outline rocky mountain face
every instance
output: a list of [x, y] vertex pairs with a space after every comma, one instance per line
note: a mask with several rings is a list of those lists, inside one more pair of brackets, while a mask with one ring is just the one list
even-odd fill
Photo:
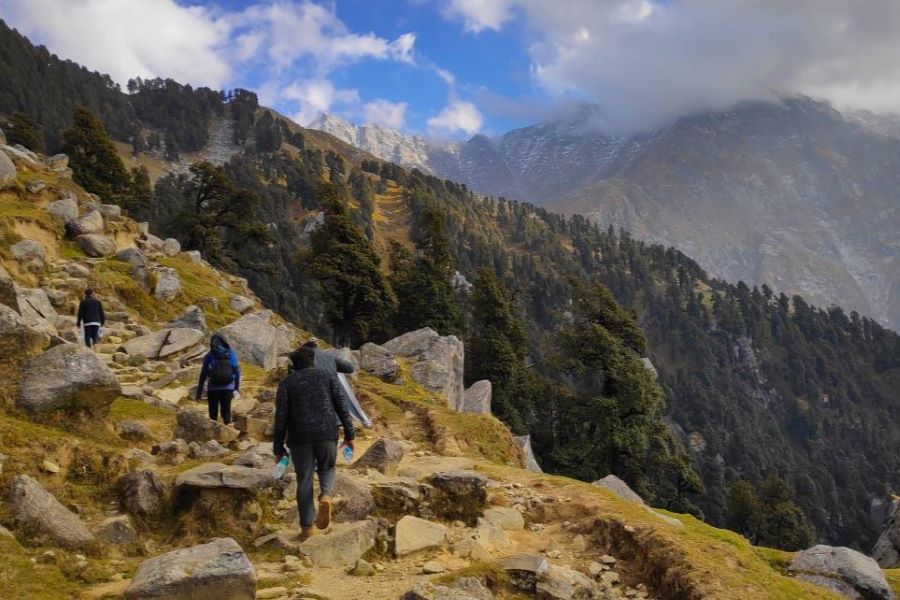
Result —
[[[376, 424], [358, 435], [356, 462], [338, 466], [333, 524], [305, 541], [298, 540], [293, 473], [275, 479], [271, 437], [276, 383], [284, 373], [285, 354], [310, 335], [263, 307], [242, 279], [211, 267], [198, 252], [184, 252], [174, 239], [165, 240], [72, 183], [65, 156], [46, 157], [0, 144], [4, 174], [0, 182], [0, 474], [0, 564], [6, 597], [15, 598], [357, 598], [489, 600], [512, 597], [613, 600], [623, 598], [831, 598], [823, 586], [870, 598], [894, 598], [884, 574], [872, 560], [850, 549], [818, 546], [796, 556], [787, 574], [734, 533], [713, 529], [690, 517], [654, 510], [615, 476], [590, 484], [540, 474], [534, 460], [490, 413], [490, 386], [484, 382], [462, 389], [463, 343], [422, 328], [383, 344], [339, 351], [359, 365], [355, 389]], [[241, 394], [234, 402], [235, 429], [209, 419], [192, 397], [208, 334], [214, 328], [227, 338], [243, 363]], [[82, 291], [90, 285], [108, 308], [106, 330], [95, 352], [80, 345], [71, 314]]]
[[[787, 294], [800, 293], [819, 306], [841, 305], [900, 330], [900, 278], [897, 259], [900, 248], [900, 200], [897, 195], [900, 160], [900, 129], [896, 118], [868, 113], [841, 114], [825, 104], [798, 97], [779, 104], [751, 104], [726, 112], [683, 119], [666, 129], [628, 137], [608, 135], [598, 129], [594, 111], [588, 106], [570, 118], [519, 129], [494, 139], [479, 135], [464, 143], [427, 143], [416, 137], [417, 148], [426, 148], [404, 163], [464, 183], [477, 192], [529, 201], [570, 213], [582, 213], [605, 225], [624, 228], [639, 238], [674, 246], [690, 255], [715, 276], [752, 285], [764, 284]], [[330, 116], [312, 125], [333, 133], [343, 131], [346, 140], [388, 160], [397, 160], [397, 149], [412, 144], [411, 139], [392, 132], [376, 145], [348, 133], [360, 129]]]

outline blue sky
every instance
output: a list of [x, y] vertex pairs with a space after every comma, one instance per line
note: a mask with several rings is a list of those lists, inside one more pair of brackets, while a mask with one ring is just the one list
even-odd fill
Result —
[[600, 104], [601, 125], [609, 130], [648, 130], [690, 113], [727, 108], [738, 102], [802, 93], [834, 102], [839, 107], [900, 113], [900, 1], [792, 0], [421, 0], [0, 0], [0, 14], [8, 23], [61, 56], [109, 74], [122, 85], [131, 77], [170, 77], [179, 81], [222, 89], [245, 87], [256, 91], [264, 103], [304, 124], [325, 110], [358, 123], [379, 123], [406, 132], [446, 138], [465, 138], [477, 133], [496, 134], [560, 114], [576, 100]]

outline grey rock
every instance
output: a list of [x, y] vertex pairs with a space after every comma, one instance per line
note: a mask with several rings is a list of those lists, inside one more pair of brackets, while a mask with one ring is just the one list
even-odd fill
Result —
[[405, 453], [405, 446], [400, 442], [384, 438], [381, 438], [371, 445], [366, 451], [353, 465], [353, 469], [374, 469], [386, 475], [392, 475], [396, 474], [399, 464]]
[[47, 210], [52, 215], [60, 219], [66, 225], [78, 219], [79, 211], [77, 201], [74, 197], [68, 197], [50, 203]]
[[204, 262], [201, 252], [196, 250], [185, 251], [185, 255], [189, 258], [188, 259], [195, 263], [200, 264]]
[[111, 204], [100, 204], [99, 210], [104, 217], [108, 219], [113, 219], [118, 218], [122, 216], [122, 210], [119, 205]]
[[181, 245], [179, 241], [173, 238], [168, 238], [163, 242], [162, 249], [163, 253], [169, 257], [173, 257], [177, 255], [181, 250]]
[[405, 515], [397, 522], [395, 532], [395, 556], [400, 557], [422, 550], [440, 547], [447, 541], [447, 529], [444, 525], [409, 515]]
[[146, 560], [139, 566], [131, 583], [124, 594], [125, 600], [255, 600], [257, 583], [254, 567], [238, 543], [233, 538], [218, 538], [207, 543], [177, 550]]
[[276, 369], [282, 332], [270, 323], [271, 311], [263, 311], [243, 316], [218, 331], [225, 338], [238, 355], [239, 359], [253, 365], [260, 366], [267, 370]]
[[538, 473], [543, 473], [542, 469], [537, 461], [532, 448], [530, 440], [530, 435], [526, 435], [522, 436], [514, 436], [514, 440], [523, 452], [524, 458], [524, 466], [527, 470]]
[[65, 272], [74, 278], [82, 279], [86, 279], [90, 277], [91, 272], [89, 268], [81, 264], [74, 262], [70, 262], [64, 267]]
[[5, 145], [0, 146], [0, 150], [9, 157], [8, 158], [27, 163], [29, 165], [38, 165], [38, 155], [19, 144], [13, 146]]
[[46, 260], [46, 251], [43, 245], [33, 240], [23, 240], [9, 247], [10, 251], [16, 260], [24, 262], [34, 262], [43, 265]]
[[367, 576], [374, 575], [376, 571], [373, 565], [367, 561], [359, 558], [353, 568], [351, 569], [350, 574], [356, 576]]
[[865, 600], [893, 600], [895, 596], [887, 582], [883, 573], [875, 560], [849, 548], [823, 545], [816, 545], [795, 555], [788, 570], [800, 578], [805, 576], [822, 577], [840, 581], [852, 587]]
[[476, 414], [491, 414], [492, 385], [489, 380], [481, 380], [472, 384], [465, 392], [461, 412]]
[[198, 306], [192, 305], [187, 307], [183, 313], [169, 324], [169, 327], [176, 328], [187, 328], [197, 330], [205, 334], [209, 332], [204, 313]]
[[233, 441], [239, 436], [239, 432], [216, 421], [209, 419], [207, 415], [197, 411], [184, 409], [178, 412], [176, 419], [176, 427], [173, 434], [174, 438], [181, 439], [187, 442], [205, 442], [211, 440], [215, 440], [221, 443], [227, 443]]
[[521, 590], [532, 593], [536, 590], [537, 582], [544, 577], [549, 568], [549, 563], [544, 556], [520, 554], [505, 558], [500, 561], [500, 567], [506, 571], [510, 577], [512, 585]]
[[414, 331], [406, 333], [385, 343], [383, 347], [394, 355], [408, 359], [412, 364], [411, 372], [412, 378], [430, 390], [445, 396], [449, 407], [458, 411], [463, 404], [464, 386], [463, 379], [464, 357], [464, 345], [456, 336], [441, 336], [429, 327]]
[[161, 463], [168, 464], [179, 464], [183, 462], [189, 451], [189, 446], [184, 439], [176, 439], [166, 442], [161, 442], [153, 445], [151, 449], [153, 455], [157, 457]]
[[361, 481], [350, 473], [339, 470], [335, 477], [334, 493], [336, 497], [334, 507], [334, 521], [339, 522], [350, 522], [364, 520], [376, 510], [376, 504], [370, 487], [366, 482]]
[[191, 442], [189, 445], [189, 456], [194, 459], [206, 460], [217, 459], [227, 455], [230, 451], [215, 440], [210, 440], [201, 444], [197, 442]]
[[149, 223], [147, 222], [141, 222], [137, 223], [138, 233], [143, 236], [145, 236], [149, 234]]
[[127, 473], [118, 482], [120, 506], [130, 514], [141, 519], [157, 517], [163, 513], [165, 508], [168, 494], [168, 487], [155, 471], [148, 469]]
[[125, 343], [122, 347], [127, 354], [148, 359], [158, 359], [170, 357], [192, 348], [201, 342], [205, 338], [204, 333], [195, 329], [178, 327], [178, 328], [159, 330], [146, 335], [137, 337]]
[[181, 281], [176, 269], [168, 267], [159, 267], [154, 270], [157, 281], [153, 291], [155, 297], [164, 300], [171, 300], [177, 295], [181, 288]]
[[27, 184], [26, 189], [30, 194], [36, 194], [46, 189], [47, 185], [46, 181], [40, 180], [36, 180]]
[[54, 337], [58, 332], [55, 325], [59, 317], [52, 305], [46, 292], [40, 288], [24, 288], [13, 285], [14, 300], [11, 307], [17, 309], [22, 318], [28, 326]]
[[104, 221], [102, 213], [98, 210], [94, 209], [89, 211], [84, 215], [68, 223], [67, 228], [72, 237], [76, 237], [88, 234], [100, 234], [104, 232]]
[[890, 518], [887, 522], [871, 553], [872, 558], [875, 559], [879, 566], [886, 569], [900, 567], [900, 512], [895, 508]]
[[0, 344], [9, 360], [18, 364], [27, 359], [39, 355], [50, 343], [50, 335], [44, 331], [30, 327], [19, 314], [11, 308], [0, 303]]
[[229, 306], [231, 309], [243, 314], [255, 307], [256, 303], [252, 299], [239, 295], [233, 295], [229, 300]]
[[272, 487], [275, 483], [270, 470], [233, 465], [229, 466], [221, 463], [207, 463], [181, 473], [176, 477], [175, 484], [176, 489], [182, 490], [186, 488], [203, 489], [226, 489], [250, 491], [256, 491]]
[[137, 442], [151, 440], [153, 436], [148, 427], [139, 421], [133, 420], [124, 420], [116, 423], [115, 427], [118, 435], [124, 439]]
[[136, 247], [128, 247], [115, 254], [115, 259], [119, 261], [129, 263], [132, 267], [141, 268], [146, 267], [148, 263], [147, 259], [143, 253]]
[[645, 357], [641, 359], [642, 363], [647, 371], [650, 372], [654, 380], [658, 379], [658, 372], [650, 358]]
[[484, 520], [503, 530], [522, 530], [525, 524], [524, 517], [516, 508], [502, 507], [487, 508], [484, 512]]
[[[57, 289], [47, 289], [45, 292], [51, 305], [56, 309], [59, 309], [67, 306], [69, 297], [68, 293], [65, 291]], [[59, 331], [66, 328], [61, 326], [58, 319], [55, 325]], [[75, 323], [73, 321], [70, 328], [74, 327]], [[64, 319], [68, 317], [68, 315], [61, 317]]]
[[389, 382], [394, 380], [399, 370], [399, 364], [392, 354], [384, 348], [372, 343], [367, 343], [360, 347], [359, 354], [359, 365], [361, 370]]
[[0, 145], [6, 145], [7, 143], [7, 138], [5, 134], [1, 128], [0, 131]]
[[77, 242], [82, 250], [90, 257], [107, 257], [116, 253], [116, 244], [114, 240], [106, 235], [98, 234], [85, 234], [77, 236]]
[[65, 171], [68, 167], [69, 158], [66, 154], [60, 153], [52, 156], [49, 156], [44, 159], [44, 163], [47, 169], [52, 172], [60, 172]]
[[106, 414], [110, 405], [121, 392], [121, 387], [113, 371], [89, 348], [73, 344], [62, 344], [48, 350], [25, 363], [16, 405], [32, 414], [62, 409], [69, 411], [80, 411], [97, 414]]
[[116, 545], [132, 544], [138, 541], [138, 535], [133, 526], [130, 519], [127, 515], [119, 515], [105, 519], [98, 527], [96, 534], [97, 538], [106, 543]]
[[645, 504], [642, 498], [635, 492], [622, 480], [614, 475], [611, 474], [599, 480], [592, 482], [592, 485], [604, 488], [614, 493], [620, 497], [628, 501], [643, 505]]
[[17, 174], [16, 166], [5, 152], [0, 152], [0, 186], [5, 186], [15, 181]]
[[316, 535], [300, 544], [300, 551], [309, 558], [316, 567], [342, 567], [354, 564], [361, 556], [374, 547], [378, 528], [374, 522], [369, 520], [351, 523], [337, 524], [327, 533], [323, 535]]
[[493, 600], [493, 595], [476, 577], [462, 577], [449, 584], [440, 585], [429, 581], [419, 581], [413, 589], [402, 596], [400, 600]]
[[536, 591], [535, 598], [539, 600], [589, 600], [596, 597], [599, 590], [597, 584], [585, 575], [566, 567], [551, 565], [536, 584]]
[[235, 465], [244, 466], [259, 469], [267, 469], [271, 470], [275, 467], [276, 461], [273, 451], [273, 446], [271, 442], [258, 444], [249, 448], [232, 463]]
[[96, 540], [76, 515], [62, 505], [36, 481], [26, 475], [18, 475], [13, 480], [7, 503], [7, 508], [14, 526], [29, 533], [25, 536], [20, 536], [21, 540], [33, 544], [39, 544], [44, 540], [50, 540], [53, 544], [72, 549], [86, 549], [95, 545]]

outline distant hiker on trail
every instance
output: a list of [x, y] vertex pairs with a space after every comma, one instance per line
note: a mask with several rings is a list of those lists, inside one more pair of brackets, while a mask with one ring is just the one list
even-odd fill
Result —
[[[285, 442], [289, 448], [297, 477], [297, 499], [302, 541], [314, 534], [313, 524], [320, 529], [326, 529], [331, 522], [332, 501], [339, 434], [337, 417], [344, 430], [344, 445], [353, 448], [354, 430], [348, 407], [348, 399], [335, 374], [316, 366], [316, 353], [314, 348], [305, 345], [289, 355], [295, 369], [281, 381], [277, 389], [273, 450], [277, 460], [286, 454]], [[321, 493], [317, 512], [313, 499], [313, 470], [318, 473]]]
[[89, 288], [85, 290], [84, 297], [79, 303], [76, 327], [81, 327], [83, 324], [84, 340], [87, 347], [94, 348], [95, 344], [99, 342], [101, 333], [101, 328], [105, 323], [105, 317], [102, 303], [93, 296], [93, 290]]
[[209, 418], [215, 422], [221, 409], [223, 424], [228, 425], [232, 423], [231, 405], [234, 395], [239, 393], [240, 383], [240, 370], [237, 356], [225, 339], [218, 334], [213, 334], [210, 343], [210, 350], [205, 356], [200, 373], [196, 396], [196, 401], [201, 399], [204, 386], [208, 378], [207, 395]]
[[318, 338], [313, 337], [302, 345], [315, 350], [315, 365], [328, 371], [337, 376], [349, 400], [349, 409], [352, 417], [356, 419], [366, 428], [372, 428], [372, 423], [359, 403], [346, 376], [355, 372], [355, 368], [352, 363], [318, 347]]

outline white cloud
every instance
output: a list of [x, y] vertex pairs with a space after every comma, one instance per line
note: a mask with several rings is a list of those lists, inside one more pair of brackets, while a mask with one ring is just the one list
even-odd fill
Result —
[[323, 79], [294, 82], [280, 92], [279, 98], [296, 102], [298, 107], [295, 113], [291, 118], [299, 124], [304, 125], [316, 118], [320, 113], [331, 111], [334, 106], [352, 104], [359, 101], [358, 91], [354, 89], [337, 89], [332, 82]]
[[474, 0], [449, 0], [444, 15], [462, 19], [467, 30], [500, 29], [516, 14], [522, 14], [533, 38], [529, 46], [533, 78], [550, 96], [590, 99], [603, 105], [610, 128], [639, 129], [654, 127], [688, 113], [728, 108], [738, 102], [801, 93], [832, 100], [841, 108], [867, 108], [872, 110], [900, 112], [900, 3], [896, 0], [652, 0], [515, 0], [485, 3]]
[[475, 134], [481, 129], [483, 122], [483, 116], [474, 104], [457, 99], [451, 99], [450, 103], [436, 116], [428, 119], [427, 124], [430, 132], [434, 135], [447, 134], [451, 135], [462, 133], [469, 135]]
[[56, 0], [0, 0], [0, 13], [7, 22], [27, 35], [46, 41], [52, 52], [108, 74], [118, 83], [123, 84], [130, 78], [162, 76], [199, 85], [221, 87], [229, 81], [232, 72], [224, 49], [229, 41], [227, 24], [210, 10], [199, 6], [183, 6], [172, 0], [71, 0], [63, 2]]
[[458, 18], [462, 19], [466, 30], [477, 34], [485, 29], [498, 30], [512, 18], [512, 9], [515, 3], [513, 0], [448, 0], [442, 11], [443, 15], [447, 18]]
[[368, 124], [379, 124], [393, 129], [400, 130], [405, 129], [406, 125], [405, 117], [408, 106], [407, 102], [393, 102], [383, 99], [377, 99], [371, 102], [366, 103], [363, 107], [364, 122]]

